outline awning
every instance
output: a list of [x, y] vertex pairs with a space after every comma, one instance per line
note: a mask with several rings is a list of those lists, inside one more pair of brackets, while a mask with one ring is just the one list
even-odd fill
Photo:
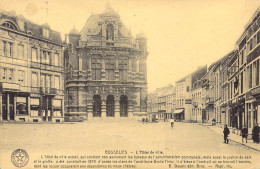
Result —
[[184, 112], [183, 111], [183, 109], [179, 109], [177, 110], [176, 110], [172, 113], [177, 114]]

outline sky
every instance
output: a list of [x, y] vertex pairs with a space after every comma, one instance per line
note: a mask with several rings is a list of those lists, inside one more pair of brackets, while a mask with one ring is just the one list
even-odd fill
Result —
[[119, 13], [121, 20], [128, 29], [131, 29], [132, 36], [142, 32], [146, 35], [149, 54], [147, 60], [148, 91], [151, 92], [158, 88], [173, 84], [178, 80], [194, 71], [200, 66], [209, 65], [221, 58], [231, 51], [236, 48], [236, 42], [243, 31], [245, 26], [260, 5], [260, 0], [178, 0], [0, 0], [0, 8], [9, 11], [14, 11], [18, 15], [22, 15], [26, 18], [38, 24], [48, 23], [51, 29], [58, 31], [64, 36], [74, 27], [80, 31], [83, 27], [91, 14], [97, 14], [103, 12], [108, 2], [114, 10]]

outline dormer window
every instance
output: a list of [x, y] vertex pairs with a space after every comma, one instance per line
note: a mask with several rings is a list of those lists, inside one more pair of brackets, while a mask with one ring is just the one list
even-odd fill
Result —
[[3, 23], [2, 22], [2, 26], [6, 27], [10, 29], [18, 30], [16, 26], [11, 22], [9, 21], [7, 21]]
[[47, 28], [43, 28], [43, 36], [48, 38], [49, 36], [49, 29]]

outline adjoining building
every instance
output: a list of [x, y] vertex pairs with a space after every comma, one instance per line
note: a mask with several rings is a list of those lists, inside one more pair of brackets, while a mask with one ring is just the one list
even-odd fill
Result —
[[147, 40], [143, 34], [138, 34], [135, 39], [124, 25], [120, 19], [120, 16], [108, 5], [103, 13], [90, 16], [85, 25], [79, 33], [75, 28], [69, 34], [69, 42], [64, 52], [66, 72], [65, 88], [66, 90], [66, 109], [68, 114], [75, 114], [86, 119], [101, 118], [122, 118], [147, 115], [147, 71], [146, 62], [148, 53], [147, 50]]
[[60, 33], [52, 30], [50, 28], [47, 24], [42, 25], [38, 25], [26, 19], [22, 16], [16, 16], [15, 13], [2, 11], [0, 14], [0, 121], [40, 122], [62, 122], [64, 118], [64, 112], [63, 75], [63, 48]]
[[199, 80], [206, 74], [207, 70], [207, 66], [202, 66], [204, 67], [199, 67], [197, 70], [178, 81], [176, 83], [176, 107], [174, 112], [174, 116], [175, 120], [188, 122], [192, 122], [192, 107], [193, 109], [192, 100], [192, 96], [191, 89], [194, 83]]
[[192, 106], [193, 104], [192, 110], [191, 119], [193, 122], [197, 122], [200, 123], [205, 122], [206, 116], [205, 118], [205, 113], [203, 113], [203, 97], [205, 94], [205, 89], [202, 87], [203, 83], [202, 79], [200, 79], [194, 82], [191, 90], [192, 98]]
[[243, 125], [248, 126], [250, 133], [255, 124], [260, 122], [260, 78], [259, 76], [260, 72], [259, 64], [260, 60], [260, 7], [259, 7], [245, 27], [244, 31], [236, 43], [239, 53], [237, 66], [238, 66], [236, 78], [237, 80], [237, 97], [236, 99], [238, 103], [239, 109], [236, 114], [234, 114], [237, 123], [235, 127], [239, 135], [241, 129]]

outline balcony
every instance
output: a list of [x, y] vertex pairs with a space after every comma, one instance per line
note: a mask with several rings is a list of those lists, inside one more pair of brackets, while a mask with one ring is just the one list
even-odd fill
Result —
[[20, 89], [20, 85], [19, 84], [4, 82], [0, 82], [0, 91], [19, 91]]
[[214, 105], [214, 98], [206, 98], [205, 100], [205, 104], [210, 105]]
[[40, 93], [40, 88], [38, 87], [31, 87], [31, 92], [34, 93]]
[[40, 93], [46, 95], [56, 95], [57, 93], [56, 89], [54, 88], [44, 87], [40, 87]]

